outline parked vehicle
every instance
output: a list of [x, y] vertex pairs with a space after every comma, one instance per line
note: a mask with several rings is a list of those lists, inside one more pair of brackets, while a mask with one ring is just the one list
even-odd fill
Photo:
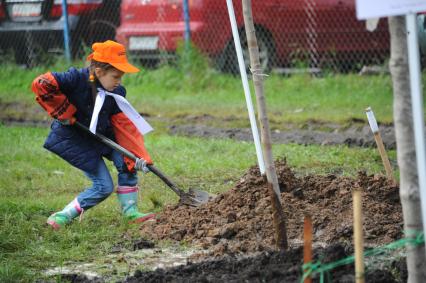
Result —
[[[324, 66], [331, 62], [347, 68], [357, 64], [372, 62], [382, 62], [389, 54], [389, 33], [386, 19], [381, 19], [376, 30], [372, 33], [366, 30], [364, 21], [356, 20], [355, 0], [308, 0], [304, 1], [282, 0], [252, 0], [252, 8], [260, 52], [262, 68], [291, 65], [297, 62], [308, 62], [312, 66]], [[129, 51], [146, 63], [155, 63], [161, 59], [174, 57], [178, 42], [183, 40], [185, 26], [183, 18], [182, 0], [123, 0], [121, 7], [121, 24], [117, 31], [116, 39], [127, 46]], [[230, 71], [236, 71], [238, 66], [236, 59], [226, 2], [214, 0], [189, 0], [191, 40], [200, 50], [214, 59], [220, 69]], [[245, 47], [246, 59], [249, 59], [243, 21], [241, 1], [233, 0], [242, 43]], [[423, 34], [425, 29], [423, 24]]]
[[[64, 47], [63, 33], [64, 25], [64, 19], [62, 11], [62, 0], [0, 0], [0, 46], [2, 50], [13, 50], [18, 64], [25, 64], [31, 66], [42, 60], [45, 53], [63, 53]], [[114, 38], [116, 28], [119, 24], [119, 12], [120, 0], [67, 0], [67, 8], [69, 16], [69, 26], [72, 56], [81, 55], [84, 46], [90, 46], [92, 42]]]

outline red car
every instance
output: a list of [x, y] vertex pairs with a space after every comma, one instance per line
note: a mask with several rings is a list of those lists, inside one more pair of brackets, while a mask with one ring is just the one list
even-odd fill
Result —
[[[295, 62], [308, 62], [312, 66], [322, 66], [331, 62], [345, 63], [346, 66], [378, 60], [380, 62], [389, 55], [389, 34], [386, 19], [381, 19], [377, 28], [374, 32], [367, 31], [365, 21], [356, 20], [355, 0], [306, 0], [302, 1], [286, 0], [252, 0], [253, 19], [256, 27], [262, 67], [288, 66]], [[123, 0], [121, 7], [121, 24], [116, 33], [116, 39], [127, 46], [130, 52], [138, 56], [145, 62], [155, 62], [160, 59], [174, 56], [178, 42], [183, 40], [185, 28], [183, 13], [182, 0]], [[190, 15], [190, 29], [192, 42], [204, 53], [215, 59], [219, 69], [236, 71], [238, 67], [236, 59], [226, 1], [210, 0], [188, 0]], [[241, 1], [233, 0], [242, 43], [246, 47]]]
[[[45, 62], [51, 54], [63, 54], [64, 44], [63, 36], [64, 22], [61, 0], [0, 0], [0, 50], [5, 51], [6, 57], [11, 49], [15, 55], [15, 62], [21, 65], [34, 66]], [[119, 14], [120, 0], [67, 0], [68, 20], [71, 43], [70, 49], [74, 58], [78, 58], [85, 53], [85, 46], [90, 46], [94, 42], [114, 38], [116, 28], [119, 24]]]

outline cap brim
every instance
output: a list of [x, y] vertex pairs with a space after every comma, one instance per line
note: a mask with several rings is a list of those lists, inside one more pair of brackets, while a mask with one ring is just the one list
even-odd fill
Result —
[[121, 71], [125, 73], [135, 73], [141, 71], [136, 67], [134, 66], [129, 63], [108, 63], [111, 65]]

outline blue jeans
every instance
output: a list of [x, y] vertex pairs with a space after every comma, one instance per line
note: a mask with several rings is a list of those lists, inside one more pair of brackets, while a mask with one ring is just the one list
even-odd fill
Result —
[[[111, 176], [106, 165], [104, 160], [101, 158], [98, 163], [96, 173], [92, 173], [84, 172], [85, 174], [93, 183], [92, 187], [88, 188], [77, 196], [77, 199], [82, 209], [86, 210], [94, 206], [102, 201], [108, 197], [114, 190], [114, 184]], [[115, 167], [117, 168], [118, 172], [118, 186], [128, 186], [132, 187], [137, 185], [138, 181], [138, 177], [136, 172], [132, 173], [128, 171], [122, 155], [118, 152], [114, 150], [112, 153], [111, 158]]]

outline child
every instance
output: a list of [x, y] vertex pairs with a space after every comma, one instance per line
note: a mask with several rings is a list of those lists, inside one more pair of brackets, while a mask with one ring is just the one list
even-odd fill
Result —
[[[136, 73], [139, 69], [128, 63], [124, 46], [113, 41], [108, 41], [93, 44], [93, 53], [86, 58], [90, 62], [90, 66], [79, 70], [72, 68], [63, 73], [49, 72], [39, 76], [32, 82], [32, 90], [36, 96], [36, 101], [55, 119], [51, 126], [51, 130], [45, 142], [44, 147], [53, 152], [77, 168], [81, 169], [92, 182], [92, 186], [81, 193], [61, 211], [53, 214], [48, 218], [47, 222], [53, 229], [58, 229], [69, 223], [86, 210], [96, 205], [105, 199], [112, 193], [114, 188], [113, 181], [105, 163], [103, 157], [110, 159], [118, 170], [118, 177], [117, 196], [125, 219], [131, 222], [140, 223], [154, 218], [156, 214], [150, 213], [145, 214], [138, 212], [137, 207], [138, 180], [135, 168], [135, 162], [131, 160], [79, 130], [72, 125], [76, 121], [115, 141], [138, 156], [148, 164], [152, 164], [151, 158], [144, 147], [143, 135], [138, 131], [139, 127], [132, 122], [126, 114], [122, 112], [119, 102], [114, 94], [125, 98], [126, 90], [120, 83], [122, 76], [126, 73]], [[104, 95], [100, 100], [101, 94], [109, 93], [112, 95]]]

